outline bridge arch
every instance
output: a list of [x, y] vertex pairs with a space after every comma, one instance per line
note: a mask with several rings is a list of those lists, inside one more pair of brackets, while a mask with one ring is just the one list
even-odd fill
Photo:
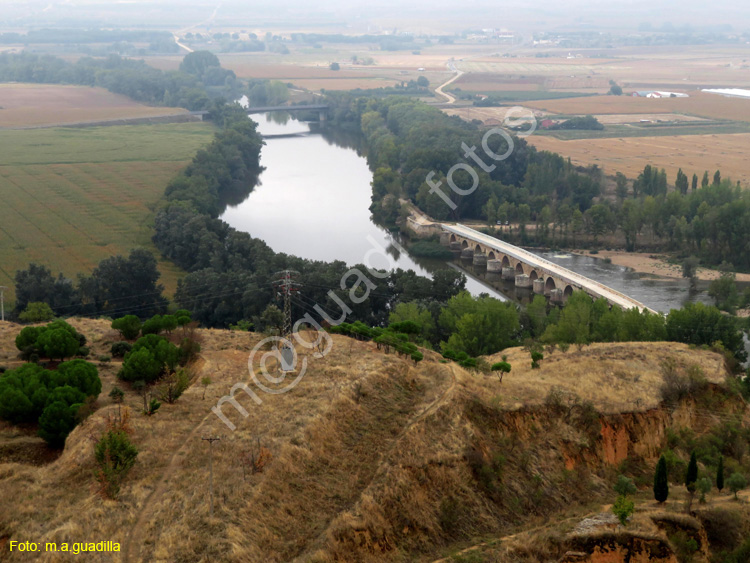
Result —
[[568, 284], [564, 289], [563, 295], [565, 300], [573, 294], [574, 290], [573, 286], [572, 286]]
[[450, 237], [449, 242], [457, 242], [457, 238], [456, 238], [455, 234], [451, 234]]
[[495, 260], [496, 258], [496, 256], [494, 252], [492, 251], [490, 251], [487, 257], [489, 261], [490, 260]]
[[525, 274], [524, 273], [523, 266], [522, 262], [518, 261], [515, 266], [515, 270], [517, 275]]
[[551, 276], [550, 276], [546, 279], [545, 284], [545, 294], [549, 294], [552, 290], [556, 289], [555, 279]]
[[477, 244], [474, 249], [474, 252], [477, 253], [482, 253], [483, 251], [482, 247], [478, 244]]
[[532, 282], [538, 279], [539, 277], [539, 276], [536, 271], [537, 270], [533, 270], [529, 273], [529, 277]]
[[462, 241], [461, 245], [462, 249], [466, 249], [469, 246], [466, 240], [462, 240]]
[[510, 261], [507, 255], [503, 255], [502, 262], [502, 267], [505, 268], [510, 268], [511, 266]]

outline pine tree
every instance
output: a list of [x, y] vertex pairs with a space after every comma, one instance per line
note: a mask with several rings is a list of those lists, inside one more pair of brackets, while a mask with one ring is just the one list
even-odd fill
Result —
[[669, 493], [668, 475], [666, 458], [662, 455], [657, 464], [654, 479], [654, 497], [657, 502], [662, 503], [667, 500]]
[[716, 487], [720, 492], [724, 487], [724, 465], [723, 456], [720, 456], [717, 470], [716, 479]]

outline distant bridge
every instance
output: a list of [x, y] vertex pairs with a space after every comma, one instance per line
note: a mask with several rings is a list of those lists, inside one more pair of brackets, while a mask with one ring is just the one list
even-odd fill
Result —
[[319, 118], [321, 122], [326, 120], [329, 106], [325, 104], [313, 104], [311, 105], [295, 105], [273, 106], [268, 106], [250, 107], [246, 109], [247, 113], [250, 114], [266, 113], [280, 111], [288, 112], [309, 111], [319, 111]]
[[441, 243], [449, 247], [458, 255], [465, 259], [471, 259], [474, 265], [479, 267], [486, 266], [488, 273], [494, 273], [507, 280], [514, 280], [517, 287], [529, 288], [535, 293], [546, 295], [554, 303], [564, 303], [575, 290], [583, 290], [593, 298], [604, 298], [612, 305], [617, 305], [625, 310], [633, 308], [655, 312], [641, 303], [605, 285], [553, 263], [523, 249], [459, 224], [453, 225], [441, 224]]

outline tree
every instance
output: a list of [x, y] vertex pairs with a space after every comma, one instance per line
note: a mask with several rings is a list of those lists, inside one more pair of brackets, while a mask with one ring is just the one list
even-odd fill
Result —
[[102, 486], [102, 491], [107, 497], [115, 499], [120, 490], [121, 483], [136, 461], [138, 450], [131, 442], [125, 430], [109, 430], [98, 441], [94, 449], [95, 457], [99, 470], [98, 478]]
[[340, 66], [338, 62], [332, 62], [329, 66], [330, 70], [336, 71], [340, 70]]
[[68, 331], [63, 328], [48, 329], [40, 334], [37, 343], [44, 356], [53, 359], [58, 359], [63, 360], [67, 357], [71, 357], [76, 355], [79, 349], [79, 341]]
[[718, 186], [721, 182], [721, 174], [719, 170], [716, 170], [713, 177], [713, 185]]
[[503, 377], [505, 373], [510, 373], [511, 369], [511, 365], [507, 361], [507, 356], [502, 356], [502, 361], [492, 364], [491, 371], [498, 372], [500, 382], [502, 383]]
[[86, 396], [96, 397], [100, 394], [102, 386], [98, 371], [95, 365], [82, 359], [78, 359], [60, 364], [58, 368], [52, 375], [52, 382], [58, 386], [70, 386], [79, 390]]
[[80, 298], [71, 280], [64, 278], [60, 273], [56, 279], [49, 269], [43, 266], [33, 263], [25, 270], [18, 270], [14, 278], [15, 284], [16, 301], [14, 313], [19, 316], [30, 303], [47, 303], [53, 311], [59, 309], [66, 314], [72, 314], [77, 312]]
[[537, 369], [540, 367], [539, 362], [544, 359], [543, 358], [543, 353], [537, 350], [531, 350], [530, 354], [531, 356], [532, 363], [531, 364], [531, 368], [533, 369]]
[[697, 174], [694, 173], [692, 177], [691, 187], [691, 191], [694, 192], [695, 192], [698, 186], [698, 178]]
[[280, 334], [282, 330], [284, 322], [284, 314], [275, 304], [269, 304], [263, 312], [260, 318], [266, 332], [270, 332], [273, 330]]
[[116, 404], [121, 404], [124, 399], [124, 392], [120, 387], [114, 386], [108, 395], [112, 402]]
[[696, 491], [698, 474], [697, 458], [695, 452], [692, 452], [687, 468], [685, 478], [685, 485], [689, 494], [689, 498], [687, 507], [687, 511], [690, 512], [692, 502], [695, 491]]
[[54, 313], [48, 304], [43, 302], [32, 302], [34, 303], [29, 303], [22, 313], [19, 314], [19, 318], [22, 322], [35, 323], [48, 321], [54, 318]]
[[614, 490], [618, 495], [623, 496], [627, 496], [635, 494], [638, 491], [632, 479], [629, 478], [624, 475], [619, 475], [617, 481], [614, 486]]
[[68, 435], [75, 427], [77, 423], [77, 413], [81, 405], [80, 403], [70, 405], [62, 401], [55, 401], [45, 408], [39, 419], [39, 436], [43, 438], [51, 447], [62, 448]]
[[210, 52], [204, 50], [202, 51], [195, 51], [185, 56], [179, 67], [180, 71], [197, 77], [201, 79], [206, 71], [212, 67], [220, 67], [221, 65], [217, 56]]
[[201, 380], [201, 384], [203, 388], [202, 399], [203, 400], [205, 399], [205, 395], [208, 387], [211, 385], [212, 381], [210, 377], [208, 376], [204, 376]]
[[141, 330], [141, 321], [136, 315], [127, 315], [112, 321], [111, 328], [118, 331], [124, 340], [133, 340], [137, 338]]
[[693, 256], [690, 256], [683, 261], [682, 272], [682, 277], [690, 279], [690, 286], [693, 291], [696, 287], [697, 273], [699, 262], [697, 258]]
[[633, 514], [635, 507], [634, 502], [630, 500], [626, 497], [621, 495], [617, 499], [612, 507], [612, 511], [617, 517], [621, 525], [625, 526], [629, 517]]
[[738, 492], [746, 488], [747, 486], [747, 481], [744, 475], [740, 474], [742, 473], [735, 472], [728, 478], [726, 483], [729, 488], [734, 494], [736, 499], [738, 499]]
[[697, 489], [701, 494], [699, 501], [703, 505], [706, 501], [706, 496], [710, 491], [712, 487], [712, 483], [709, 477], [701, 477], [697, 482]]
[[628, 181], [626, 176], [622, 172], [617, 172], [615, 177], [616, 183], [616, 195], [618, 199], [623, 200], [627, 197], [628, 193]]
[[421, 75], [417, 78], [417, 84], [419, 87], [426, 88], [429, 86], [429, 81], [425, 76]]
[[655, 500], [660, 503], [664, 503], [667, 499], [669, 494], [668, 473], [667, 462], [665, 456], [662, 454], [657, 464], [654, 479], [654, 488], [653, 486]]
[[716, 485], [717, 489], [721, 492], [724, 487], [724, 457], [720, 455], [717, 469], [716, 480]]
[[609, 91], [609, 94], [613, 95], [618, 96], [622, 95], [623, 92], [622, 87], [615, 83], [613, 83]]
[[704, 188], [708, 186], [709, 184], [709, 178], [708, 171], [705, 171], [701, 181], [701, 187]]
[[680, 193], [684, 195], [687, 194], [689, 183], [687, 175], [683, 172], [681, 168], [678, 171], [675, 183], [675, 186]]

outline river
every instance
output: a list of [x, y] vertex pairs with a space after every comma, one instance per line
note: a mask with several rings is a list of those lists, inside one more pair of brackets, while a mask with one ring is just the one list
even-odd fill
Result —
[[[253, 115], [267, 143], [261, 154], [261, 164], [265, 167], [254, 190], [241, 204], [228, 207], [221, 218], [235, 228], [263, 240], [276, 251], [322, 261], [342, 260], [351, 265], [362, 263], [369, 257], [369, 264], [375, 267], [411, 269], [428, 278], [437, 268], [454, 267], [467, 273], [467, 288], [472, 294], [489, 293], [499, 298], [527, 301], [530, 296], [527, 290], [516, 291], [512, 285], [486, 280], [484, 273], [473, 273], [468, 266], [414, 257], [400, 250], [399, 236], [372, 222], [369, 209], [372, 175], [365, 160], [351, 144], [311, 130], [311, 125], [279, 116]], [[545, 258], [620, 291], [659, 311], [681, 307], [686, 301], [707, 300], [705, 292], [690, 292], [687, 280], [650, 279], [625, 268], [592, 257], [550, 252], [536, 252]], [[390, 260], [378, 259], [379, 254], [370, 251], [378, 246], [386, 249]]]

